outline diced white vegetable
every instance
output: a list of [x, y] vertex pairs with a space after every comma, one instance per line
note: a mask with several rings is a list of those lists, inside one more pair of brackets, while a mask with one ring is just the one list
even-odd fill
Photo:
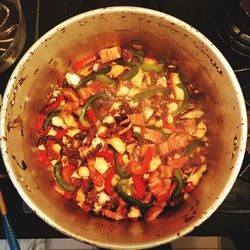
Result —
[[104, 181], [102, 185], [103, 186], [95, 186], [96, 191], [99, 192], [103, 191], [105, 188]]
[[104, 142], [101, 138], [97, 137], [96, 137], [92, 140], [91, 145], [93, 149], [95, 149], [97, 145], [101, 144], [103, 147], [105, 143]]
[[108, 116], [103, 119], [103, 123], [111, 124], [115, 122], [114, 117], [110, 115]]
[[133, 129], [133, 131], [137, 133], [141, 133], [142, 132], [142, 128], [139, 126], [134, 126]]
[[125, 86], [121, 85], [117, 92], [117, 96], [126, 96], [128, 94], [129, 90], [129, 88]]
[[128, 144], [126, 147], [127, 152], [130, 154], [132, 154], [132, 152], [134, 149], [136, 145], [137, 144], [132, 143], [134, 144]]
[[62, 127], [60, 128], [66, 129], [66, 125], [62, 119], [63, 118], [61, 118], [58, 116], [54, 116], [52, 119], [52, 125], [58, 127]]
[[115, 110], [119, 110], [119, 108], [121, 105], [121, 103], [119, 102], [114, 102], [111, 107], [111, 111]]
[[115, 174], [112, 179], [111, 182], [112, 186], [116, 186], [120, 178], [119, 175]]
[[88, 167], [84, 166], [80, 166], [78, 170], [78, 175], [83, 178], [86, 179], [89, 177], [90, 173]]
[[74, 117], [72, 116], [74, 115], [63, 114], [62, 117], [64, 122], [67, 126], [69, 128], [78, 128], [78, 125]]
[[140, 90], [142, 87], [142, 86], [144, 75], [143, 71], [139, 69], [138, 73], [131, 79], [131, 81], [134, 86], [139, 88]]
[[68, 83], [74, 87], [76, 87], [79, 83], [81, 79], [80, 76], [79, 76], [76, 74], [70, 73], [66, 73], [65, 77]]
[[149, 171], [152, 172], [156, 170], [161, 164], [161, 158], [160, 160], [159, 156], [154, 156], [150, 162]]
[[131, 207], [128, 213], [128, 217], [131, 218], [136, 218], [141, 217], [141, 213], [139, 209], [137, 207], [131, 206]]
[[123, 66], [118, 64], [116, 64], [112, 66], [111, 70], [107, 75], [112, 78], [117, 78], [121, 73], [122, 75], [123, 71], [127, 68]]
[[158, 77], [156, 84], [156, 86], [163, 87], [167, 87], [167, 84], [166, 77], [162, 76], [164, 77]]
[[123, 163], [127, 165], [130, 161], [129, 162], [129, 158], [127, 154], [124, 154], [122, 158]]
[[81, 132], [81, 130], [76, 128], [72, 128], [74, 129], [69, 129], [67, 133], [68, 136], [72, 138], [77, 134]]
[[178, 106], [176, 102], [172, 102], [168, 104], [167, 105], [169, 115], [170, 114], [174, 111], [176, 111], [178, 108]]
[[145, 87], [150, 86], [152, 82], [151, 79], [150, 75], [146, 72], [144, 72], [144, 76], [143, 81], [142, 88], [147, 88]]
[[201, 139], [202, 138], [205, 136], [207, 129], [207, 127], [203, 120], [202, 120], [198, 123], [196, 131], [192, 134], [193, 136]]
[[179, 100], [184, 100], [184, 93], [183, 89], [177, 86], [175, 88], [176, 93], [175, 91], [176, 95], [176, 99]]
[[108, 129], [106, 129], [108, 128], [104, 126], [100, 126], [97, 131], [97, 136], [102, 137], [106, 135], [104, 134], [106, 134]]
[[104, 205], [106, 202], [110, 200], [110, 197], [103, 191], [101, 192], [97, 195], [98, 202], [100, 205]]
[[154, 111], [153, 109], [149, 107], [145, 107], [143, 110], [143, 115], [146, 121], [148, 121], [151, 117], [153, 115]]
[[93, 206], [93, 210], [95, 214], [99, 214], [102, 208], [102, 204], [101, 206], [98, 202], [95, 202]]
[[167, 121], [169, 124], [173, 124], [174, 120], [173, 116], [170, 114], [167, 116]]
[[127, 96], [131, 98], [132, 97], [140, 92], [141, 91], [137, 88], [131, 88], [128, 93]]
[[149, 174], [147, 173], [148, 174], [144, 174], [143, 177], [144, 179], [148, 179], [149, 178]]
[[77, 205], [81, 207], [82, 207], [83, 203], [84, 205], [85, 199], [85, 195], [81, 189], [78, 189], [76, 193], [76, 197]]
[[56, 143], [55, 144], [54, 143], [52, 147], [55, 152], [60, 153], [61, 149], [61, 148], [60, 144]]
[[51, 163], [53, 167], [58, 161], [56, 160], [52, 160]]
[[163, 121], [161, 118], [159, 121], [158, 119], [155, 123], [155, 126], [159, 128], [162, 128], [164, 124], [163, 125]]
[[121, 154], [124, 154], [125, 150], [126, 150], [125, 147], [126, 146], [124, 142], [118, 137], [114, 137], [110, 139], [109, 138], [108, 142], [115, 150]]
[[73, 171], [73, 175], [72, 173], [71, 177], [79, 179], [81, 179], [81, 175], [80, 177], [79, 175], [76, 170], [74, 173]]
[[110, 166], [108, 162], [102, 157], [96, 157], [94, 165], [95, 169], [101, 174], [103, 174], [108, 170]]
[[177, 73], [171, 73], [171, 76], [173, 84], [174, 84], [176, 85], [181, 84], [181, 79], [180, 81], [179, 74]]
[[39, 150], [42, 151], [46, 149], [44, 144], [40, 144], [38, 147]]
[[50, 129], [48, 133], [48, 135], [53, 136], [54, 136], [58, 133], [56, 131], [53, 127], [51, 128]]
[[139, 104], [140, 103], [133, 100], [132, 100], [130, 101], [129, 102], [129, 106], [132, 108], [136, 108]]
[[193, 109], [195, 110], [190, 111], [187, 113], [181, 116], [181, 118], [188, 119], [195, 118], [199, 118], [204, 115], [204, 112], [202, 110], [198, 109]]
[[205, 171], [207, 170], [207, 165], [205, 164], [202, 165], [194, 169], [191, 174], [187, 180], [187, 182], [192, 182], [192, 184], [196, 186], [199, 183], [200, 179]]
[[84, 147], [81, 147], [78, 149], [80, 157], [81, 158], [82, 158], [86, 157], [88, 153], [88, 152], [92, 149], [86, 146], [82, 146]]

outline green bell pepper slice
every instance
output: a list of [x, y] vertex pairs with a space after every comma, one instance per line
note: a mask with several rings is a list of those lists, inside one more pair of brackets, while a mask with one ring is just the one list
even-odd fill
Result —
[[144, 98], [149, 98], [159, 93], [165, 94], [163, 93], [169, 94], [169, 89], [165, 87], [159, 87], [161, 88], [156, 88], [147, 90], [139, 93], [133, 96], [132, 100], [135, 101], [140, 101], [146, 99]]
[[129, 179], [120, 179], [117, 184], [116, 187], [116, 189], [121, 198], [130, 205], [134, 206], [138, 206], [139, 208], [143, 210], [148, 209], [151, 207], [152, 207], [152, 203], [144, 203], [139, 200], [136, 199], [127, 194], [124, 190], [124, 186], [127, 186], [129, 181], [127, 180]]
[[85, 114], [89, 106], [95, 101], [100, 98], [106, 100], [108, 99], [108, 96], [103, 92], [99, 92], [97, 93], [91, 97], [89, 99], [84, 106], [81, 111], [79, 118], [81, 124], [85, 127], [90, 127], [90, 126], [89, 122], [85, 119]]
[[188, 156], [194, 152], [197, 148], [201, 146], [205, 146], [205, 142], [204, 142], [200, 140], [195, 140], [191, 142], [185, 149], [185, 155]]
[[131, 176], [129, 172], [124, 172], [121, 168], [117, 163], [117, 155], [115, 151], [113, 151], [114, 163], [115, 170], [118, 175], [122, 178], [126, 178], [124, 179], [130, 178], [130, 176]]
[[178, 183], [178, 184], [175, 190], [174, 189], [173, 197], [176, 197], [181, 194], [181, 192], [183, 188], [184, 184], [181, 171], [179, 169], [175, 169], [175, 178], [177, 179]]
[[165, 67], [165, 63], [162, 61], [161, 63], [157, 64], [150, 63], [146, 61], [144, 61], [143, 64], [142, 64], [139, 66], [141, 70], [144, 70], [142, 71], [148, 72], [153, 71], [157, 73], [162, 73]]
[[54, 176], [54, 177], [58, 185], [64, 190], [68, 192], [75, 192], [77, 188], [77, 187], [66, 182], [62, 177], [61, 170], [62, 170], [62, 166], [60, 161], [58, 161], [54, 166], [53, 172]]
[[129, 65], [131, 68], [130, 70], [123, 75], [122, 80], [126, 80], [130, 79], [135, 76], [138, 72], [139, 71], [139, 67], [135, 64], [131, 64], [133, 63], [129, 64]]
[[117, 82], [116, 80], [109, 77], [104, 74], [98, 74], [100, 73], [96, 74], [95, 78], [101, 82], [106, 83], [106, 84], [114, 86]]
[[48, 114], [44, 121], [43, 125], [43, 129], [46, 131], [48, 128], [48, 126], [54, 116], [58, 116], [56, 115], [60, 114], [61, 111], [59, 109], [58, 111], [54, 111]]

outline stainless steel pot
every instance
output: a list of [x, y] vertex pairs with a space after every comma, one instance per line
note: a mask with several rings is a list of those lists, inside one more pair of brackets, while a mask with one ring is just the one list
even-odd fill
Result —
[[[50, 225], [68, 236], [102, 247], [119, 249], [148, 248], [172, 241], [190, 232], [208, 218], [224, 200], [234, 183], [241, 166], [245, 149], [247, 133], [247, 123], [245, 106], [243, 96], [238, 82], [230, 66], [218, 49], [203, 35], [187, 24], [171, 16], [152, 10], [134, 7], [114, 7], [91, 11], [74, 17], [62, 23], [47, 33], [31, 47], [18, 64], [10, 79], [4, 95], [1, 118], [1, 149], [6, 167], [12, 181], [21, 196], [37, 215]], [[74, 207], [67, 204], [63, 198], [51, 191], [47, 176], [39, 160], [36, 147], [37, 135], [35, 129], [35, 123], [39, 108], [47, 92], [60, 75], [66, 71], [70, 58], [81, 51], [83, 54], [89, 51], [97, 52], [102, 48], [131, 41], [139, 40], [148, 48], [168, 58], [178, 58], [188, 81], [196, 82], [203, 95], [203, 103], [207, 113], [209, 140], [208, 171], [197, 188], [183, 206], [170, 216], [166, 214], [151, 222], [140, 221], [136, 222], [124, 221], [116, 222], [103, 218], [84, 214]]]

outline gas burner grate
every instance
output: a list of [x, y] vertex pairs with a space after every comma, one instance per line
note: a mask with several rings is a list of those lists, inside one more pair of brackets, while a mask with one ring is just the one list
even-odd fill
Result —
[[214, 0], [212, 3], [212, 10], [213, 24], [216, 32], [219, 37], [223, 43], [233, 51], [243, 56], [250, 57], [250, 18], [248, 10], [250, 4], [245, 4], [246, 0], [219, 0], [221, 1]]

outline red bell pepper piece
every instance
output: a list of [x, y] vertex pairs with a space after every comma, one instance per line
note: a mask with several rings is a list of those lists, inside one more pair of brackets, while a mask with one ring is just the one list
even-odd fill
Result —
[[105, 183], [104, 184], [106, 193], [110, 195], [114, 192], [113, 190], [112, 183], [112, 179], [115, 173], [115, 169], [113, 167], [109, 169], [107, 175], [105, 179]]
[[48, 151], [44, 150], [41, 150], [43, 151], [39, 151], [39, 153], [41, 160], [45, 166], [50, 166], [51, 164], [51, 163], [48, 157], [47, 156], [46, 152]]
[[72, 176], [73, 172], [73, 171], [76, 167], [75, 166], [70, 164], [71, 165], [67, 165], [62, 168], [62, 176], [65, 181], [70, 184], [72, 184], [71, 174]]
[[145, 192], [145, 184], [142, 178], [138, 176], [134, 176], [136, 175], [132, 176], [133, 182], [134, 182], [135, 192], [132, 196], [136, 199], [140, 200], [144, 198]]
[[38, 123], [37, 121], [36, 127], [38, 132], [40, 133], [44, 132], [43, 126], [45, 118], [45, 115], [43, 114], [39, 114]]
[[142, 176], [143, 175], [147, 172], [149, 168], [150, 162], [151, 161], [155, 150], [154, 151], [154, 147], [148, 147], [146, 152], [144, 156], [143, 163], [141, 165], [134, 161], [131, 161], [128, 165], [129, 170], [131, 174], [138, 175]]
[[113, 154], [108, 151], [99, 151], [101, 152], [97, 152], [96, 156], [98, 157], [102, 157], [110, 163], [113, 168], [114, 164], [114, 159]]
[[75, 72], [78, 72], [81, 68], [90, 63], [94, 61], [95, 59], [96, 61], [96, 56], [93, 54], [91, 54], [77, 61], [73, 64], [73, 68]]
[[58, 107], [63, 100], [65, 99], [64, 96], [60, 95], [58, 99], [54, 102], [45, 107], [44, 111], [47, 113], [48, 112], [51, 110], [52, 110]]
[[62, 138], [66, 133], [67, 135], [68, 129], [60, 129], [62, 130], [57, 130], [55, 137], [59, 139], [63, 139]]
[[131, 130], [128, 130], [125, 134], [125, 136], [128, 141], [132, 139], [133, 138], [133, 134]]
[[87, 110], [87, 116], [93, 123], [94, 125], [98, 120], [98, 118], [95, 112], [92, 107], [89, 107]]
[[186, 193], [190, 193], [194, 190], [195, 186], [192, 182], [187, 182], [184, 188], [184, 190]]

